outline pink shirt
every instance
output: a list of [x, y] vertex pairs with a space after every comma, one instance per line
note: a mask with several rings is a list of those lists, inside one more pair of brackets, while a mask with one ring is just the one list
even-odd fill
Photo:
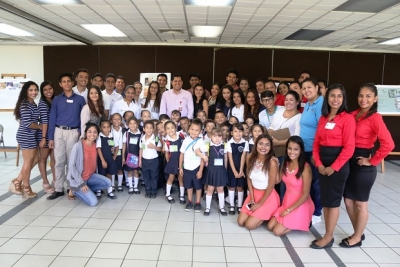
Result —
[[160, 114], [166, 114], [171, 117], [172, 110], [179, 110], [181, 113], [181, 117], [188, 117], [189, 119], [193, 119], [193, 115], [194, 109], [192, 94], [186, 90], [182, 89], [177, 93], [172, 89], [163, 93], [160, 106]]

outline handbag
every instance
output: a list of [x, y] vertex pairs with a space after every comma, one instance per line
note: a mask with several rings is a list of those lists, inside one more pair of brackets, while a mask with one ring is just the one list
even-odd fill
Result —
[[139, 167], [139, 159], [138, 155], [136, 155], [132, 153], [129, 152], [129, 145], [130, 145], [129, 141], [130, 137], [129, 135], [129, 131], [127, 131], [127, 144], [128, 142], [127, 149], [127, 155], [126, 160], [125, 162], [128, 167], [133, 168], [135, 169]]

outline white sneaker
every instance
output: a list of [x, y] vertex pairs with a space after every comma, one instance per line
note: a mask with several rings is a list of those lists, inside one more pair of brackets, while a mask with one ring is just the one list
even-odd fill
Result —
[[312, 218], [312, 224], [315, 224], [321, 222], [321, 216], [317, 216], [313, 215]]

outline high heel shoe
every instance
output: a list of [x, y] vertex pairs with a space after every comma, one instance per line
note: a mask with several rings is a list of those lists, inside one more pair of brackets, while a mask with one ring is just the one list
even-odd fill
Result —
[[9, 191], [13, 193], [18, 195], [22, 195], [23, 193], [21, 187], [21, 182], [16, 179], [12, 180], [10, 185], [9, 187]]
[[22, 186], [23, 188], [23, 197], [26, 198], [35, 198], [37, 195], [37, 193], [33, 192], [32, 191], [31, 187], [29, 186]]
[[54, 192], [54, 188], [48, 183], [47, 184], [43, 183], [42, 186], [44, 191], [49, 194], [50, 192], [50, 194]]

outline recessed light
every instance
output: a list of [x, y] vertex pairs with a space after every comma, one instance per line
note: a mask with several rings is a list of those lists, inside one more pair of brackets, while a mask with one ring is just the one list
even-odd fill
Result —
[[386, 0], [382, 1], [372, 0], [362, 0], [364, 1], [356, 0], [348, 0], [333, 10], [333, 11], [350, 12], [356, 12], [375, 13], [379, 13], [379, 12], [388, 8], [392, 6], [400, 3], [400, 1], [398, 0]]
[[81, 24], [82, 27], [95, 34], [102, 37], [125, 37], [126, 35], [114, 26], [110, 24]]
[[301, 40], [312, 41], [317, 39], [334, 31], [332, 30], [315, 30], [305, 29], [301, 29], [297, 31], [296, 32], [285, 38], [285, 40]]
[[41, 5], [83, 5], [83, 3], [79, 0], [32, 0], [34, 1]]
[[0, 23], [0, 33], [7, 34], [5, 35], [18, 36], [33, 36], [35, 35], [31, 33], [26, 31], [9, 25], [4, 23]]
[[201, 37], [206, 38], [218, 37], [222, 34], [223, 30], [223, 26], [189, 26], [189, 31], [191, 36], [197, 37]]
[[232, 6], [235, 4], [236, 0], [185, 0], [185, 5], [204, 6]]
[[381, 42], [378, 44], [391, 45], [395, 45], [400, 44], [400, 37], [399, 37], [392, 39]]

